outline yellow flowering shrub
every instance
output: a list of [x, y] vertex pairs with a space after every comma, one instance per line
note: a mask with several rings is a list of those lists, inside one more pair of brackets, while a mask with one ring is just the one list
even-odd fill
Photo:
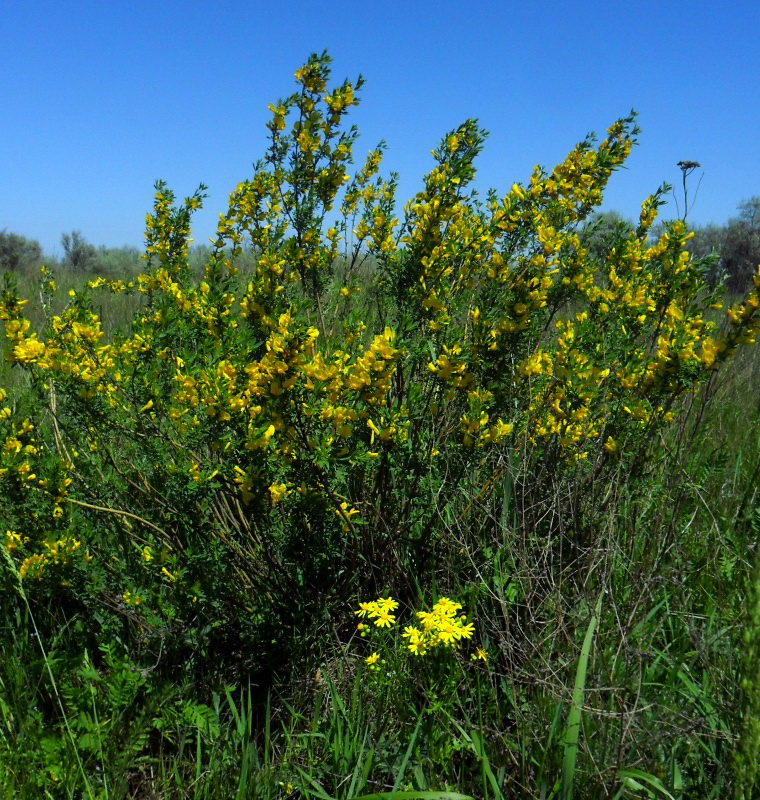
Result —
[[[77, 574], [79, 582], [55, 591], [80, 591], [124, 625], [160, 626], [179, 654], [198, 651], [198, 637], [259, 666], [277, 659], [308, 615], [339, 610], [341, 598], [435, 570], [438, 551], [449, 549], [447, 520], [471, 520], [474, 532], [493, 517], [492, 490], [515, 459], [525, 466], [525, 492], [539, 498], [544, 482], [581, 471], [589, 482], [628, 463], [633, 475], [651, 442], [676, 413], [679, 399], [700, 386], [740, 346], [754, 341], [760, 322], [760, 273], [746, 299], [728, 308], [722, 328], [707, 318], [715, 302], [684, 246], [690, 235], [683, 221], [667, 224], [659, 238], [650, 234], [662, 193], [644, 200], [638, 225], [598, 259], [585, 249], [577, 228], [600, 203], [606, 182], [631, 151], [637, 133], [632, 116], [614, 123], [600, 143], [586, 138], [552, 171], [537, 167], [527, 182], [479, 200], [469, 189], [485, 134], [472, 119], [443, 137], [421, 191], [397, 214], [395, 179], [379, 176], [383, 145], [371, 150], [359, 170], [350, 173], [357, 131], [342, 124], [358, 97], [361, 80], [329, 89], [329, 58], [312, 56], [296, 74], [297, 91], [272, 105], [267, 155], [231, 194], [201, 276], [187, 264], [192, 212], [202, 204], [203, 188], [180, 204], [161, 182], [146, 227], [146, 272], [131, 281], [96, 279], [35, 331], [9, 282], [0, 299], [7, 360], [30, 377], [33, 392], [26, 406], [0, 409], [0, 480], [10, 556], [43, 584], [48, 563]], [[435, 610], [405, 633], [409, 649], [420, 654], [469, 636], [448, 608]], [[142, 298], [129, 329], [107, 338], [95, 299], [100, 292]], [[244, 249], [255, 256], [255, 268], [240, 275], [234, 263]], [[390, 609], [375, 606], [374, 624], [391, 617]]]

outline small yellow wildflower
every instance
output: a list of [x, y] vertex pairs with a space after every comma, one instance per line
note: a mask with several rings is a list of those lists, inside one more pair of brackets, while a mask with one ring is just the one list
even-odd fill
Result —
[[390, 627], [397, 619], [384, 608], [380, 608], [375, 616], [375, 625], [378, 627]]
[[125, 591], [122, 596], [124, 602], [128, 605], [132, 605], [136, 606], [141, 604], [142, 600], [139, 596], [135, 595], [129, 591]]
[[394, 611], [398, 608], [399, 604], [391, 597], [386, 598], [379, 598], [376, 602], [377, 607], [382, 610], [390, 611]]
[[439, 612], [445, 615], [449, 615], [453, 616], [457, 611], [461, 610], [462, 606], [461, 604], [452, 601], [445, 597], [443, 597], [433, 606], [434, 613]]
[[272, 503], [277, 503], [283, 500], [288, 495], [288, 489], [286, 484], [282, 483], [274, 484], [269, 486], [269, 492], [271, 497]]
[[421, 639], [423, 635], [421, 631], [413, 626], [407, 626], [404, 630], [402, 636], [411, 640], [417, 639]]
[[376, 610], [376, 602], [360, 602], [359, 606], [360, 606], [359, 610], [354, 613], [361, 617], [367, 617], [368, 615], [372, 616], [372, 612]]
[[176, 582], [178, 576], [177, 574], [173, 574], [164, 566], [161, 571], [164, 576], [171, 582]]
[[6, 538], [5, 544], [7, 551], [12, 552], [23, 545], [22, 537], [17, 533], [8, 529], [5, 534]]
[[470, 623], [464, 624], [460, 624], [456, 633], [456, 638], [461, 639], [467, 639], [471, 638], [474, 632], [474, 624]]

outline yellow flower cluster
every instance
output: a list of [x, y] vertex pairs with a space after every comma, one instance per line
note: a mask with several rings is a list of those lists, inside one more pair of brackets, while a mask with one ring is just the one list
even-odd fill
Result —
[[[464, 640], [472, 638], [475, 630], [474, 624], [466, 622], [466, 616], [460, 613], [463, 605], [442, 596], [434, 605], [431, 612], [420, 611], [415, 613], [419, 621], [419, 626], [406, 626], [401, 637], [407, 640], [406, 648], [414, 655], [422, 655], [438, 647], [458, 648]], [[390, 628], [397, 622], [396, 617], [392, 612], [398, 608], [398, 603], [390, 597], [359, 604], [359, 610], [355, 612], [357, 616], [370, 620], [377, 628]], [[375, 664], [379, 658], [378, 653], [374, 653], [365, 660], [370, 665]], [[476, 657], [486, 659], [485, 651], [479, 649]], [[360, 622], [359, 629], [362, 634], [366, 634], [366, 626]]]
[[[11, 424], [6, 428], [5, 436], [0, 447], [0, 479], [13, 476], [23, 484], [31, 485], [38, 477], [35, 471], [34, 460], [39, 450], [37, 442], [33, 435], [34, 427], [29, 418], [19, 420], [10, 420]], [[10, 408], [7, 414], [2, 414], [5, 419], [10, 418]]]
[[27, 538], [22, 536], [15, 531], [7, 530], [5, 536], [5, 546], [8, 552], [12, 552], [21, 547], [27, 540]]
[[72, 556], [81, 548], [81, 542], [73, 538], [64, 538], [54, 541], [44, 540], [42, 552], [28, 556], [23, 560], [19, 569], [21, 579], [31, 578], [42, 579], [45, 568], [50, 565], [66, 565], [70, 563]]
[[399, 604], [391, 597], [386, 598], [380, 598], [377, 600], [359, 604], [359, 610], [355, 612], [357, 616], [372, 620], [377, 627], [384, 628], [388, 628], [395, 624], [397, 618], [391, 613], [397, 609]]
[[122, 598], [126, 605], [137, 606], [142, 603], [142, 598], [128, 590], [123, 593]]

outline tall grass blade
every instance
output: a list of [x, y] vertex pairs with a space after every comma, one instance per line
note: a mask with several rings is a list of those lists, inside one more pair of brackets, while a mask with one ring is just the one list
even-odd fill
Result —
[[622, 798], [626, 796], [625, 791], [629, 790], [637, 792], [645, 791], [648, 796], [652, 797], [652, 791], [647, 786], [659, 793], [660, 795], [668, 800], [675, 800], [674, 796], [667, 790], [660, 779], [653, 775], [637, 769], [626, 769], [617, 771], [617, 776], [624, 785], [615, 796], [615, 798]]
[[403, 779], [403, 777], [417, 739], [422, 722], [422, 716], [420, 715], [411, 737], [406, 751], [395, 779], [391, 795], [395, 793]]
[[588, 662], [595, 632], [601, 611], [603, 595], [600, 595], [587, 629], [578, 662], [570, 710], [568, 716], [564, 741], [564, 755], [561, 782], [561, 800], [572, 800], [579, 738], [582, 715], [582, 710]]

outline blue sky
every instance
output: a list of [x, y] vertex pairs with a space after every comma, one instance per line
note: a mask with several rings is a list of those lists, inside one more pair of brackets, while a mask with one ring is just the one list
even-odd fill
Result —
[[[182, 197], [204, 182], [210, 193], [193, 229], [197, 243], [208, 239], [232, 189], [247, 176], [266, 146], [267, 104], [293, 91], [293, 73], [312, 51], [330, 51], [335, 82], [361, 74], [367, 79], [361, 102], [350, 117], [359, 127], [358, 159], [381, 138], [388, 142], [385, 171], [399, 171], [401, 200], [415, 194], [432, 162], [430, 152], [444, 133], [473, 116], [491, 133], [479, 163], [478, 187], [506, 191], [513, 182], [527, 180], [535, 163], [551, 167], [591, 130], [602, 134], [610, 123], [636, 108], [642, 133], [626, 169], [612, 176], [603, 207], [634, 217], [642, 200], [663, 182], [679, 182], [678, 160], [700, 161], [692, 183], [704, 176], [689, 220], [694, 224], [727, 221], [740, 201], [760, 193], [760, 5], [755, 2], [594, 2], [481, 0], [396, 2], [210, 1], [39, 0], [5, 4], [0, 23], [0, 106], [4, 112], [0, 135], [0, 227], [38, 240], [48, 254], [61, 254], [60, 234], [79, 229], [94, 245], [140, 245], [156, 179], [164, 179]], [[672, 203], [664, 215], [677, 216]]]

